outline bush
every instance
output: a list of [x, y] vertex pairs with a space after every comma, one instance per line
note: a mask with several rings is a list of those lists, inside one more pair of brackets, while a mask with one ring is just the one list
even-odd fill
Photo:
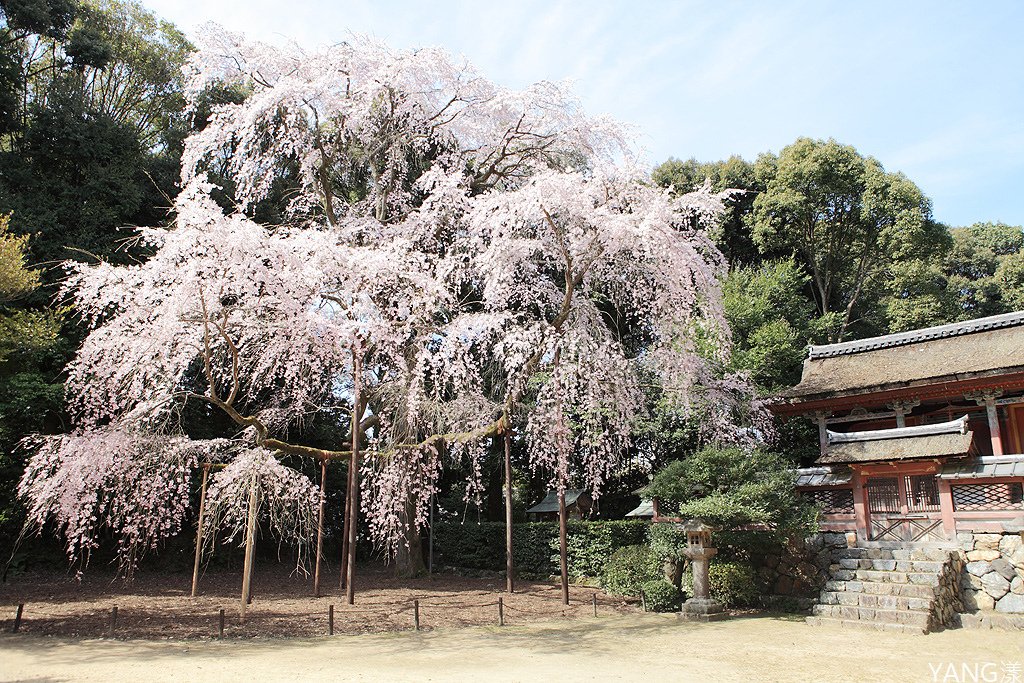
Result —
[[648, 610], [656, 612], [670, 612], [679, 610], [682, 602], [682, 592], [673, 585], [663, 579], [656, 579], [642, 583], [642, 589]]
[[709, 569], [709, 587], [712, 597], [728, 607], [740, 606], [754, 606], [759, 598], [754, 569], [750, 565], [737, 562], [711, 562]]
[[611, 594], [639, 597], [645, 583], [663, 579], [662, 561], [645, 545], [635, 545], [622, 548], [614, 552], [606, 564], [602, 576], [602, 587]]

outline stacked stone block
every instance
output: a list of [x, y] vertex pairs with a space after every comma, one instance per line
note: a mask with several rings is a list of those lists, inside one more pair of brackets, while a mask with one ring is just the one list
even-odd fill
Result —
[[1024, 614], [1024, 541], [1019, 534], [971, 533], [957, 533], [957, 541], [966, 559], [965, 571], [960, 579], [966, 611], [971, 613], [992, 611], [1005, 614]]
[[815, 625], [830, 624], [850, 628], [860, 628], [911, 633], [926, 633], [952, 624], [962, 607], [960, 592], [960, 577], [963, 561], [959, 553], [950, 549], [918, 547], [897, 549], [877, 548], [844, 548], [833, 550], [829, 572], [830, 576], [807, 622]]

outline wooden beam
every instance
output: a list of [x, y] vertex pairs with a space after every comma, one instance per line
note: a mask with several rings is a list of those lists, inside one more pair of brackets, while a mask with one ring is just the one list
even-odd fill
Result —
[[195, 556], [192, 580], [191, 596], [196, 597], [197, 593], [198, 577], [200, 565], [202, 543], [206, 493], [209, 473], [210, 468], [209, 464], [204, 464], [201, 488], [201, 493], [197, 524]]

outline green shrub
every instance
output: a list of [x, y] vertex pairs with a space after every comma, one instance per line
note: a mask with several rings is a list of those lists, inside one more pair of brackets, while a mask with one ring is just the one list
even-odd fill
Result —
[[656, 579], [642, 583], [642, 589], [648, 610], [656, 612], [668, 612], [677, 611], [681, 608], [682, 596], [681, 591], [664, 579]]
[[634, 545], [622, 548], [614, 552], [606, 564], [602, 576], [602, 587], [610, 593], [619, 595], [639, 597], [644, 583], [656, 580], [663, 580], [662, 561], [645, 545]]
[[[465, 568], [499, 571], [505, 569], [505, 525], [499, 522], [464, 523], [438, 523], [434, 525], [435, 563]], [[614, 551], [625, 546], [645, 543], [648, 524], [642, 521], [570, 521], [568, 528], [567, 546], [570, 577], [574, 580], [587, 576], [594, 577], [600, 576], [605, 564]], [[517, 523], [513, 527], [514, 559], [519, 576], [543, 578], [559, 573], [558, 540], [558, 524], [549, 522]]]
[[709, 587], [712, 597], [726, 606], [733, 607], [753, 606], [757, 603], [758, 595], [755, 572], [750, 565], [737, 562], [716, 562], [712, 561], [709, 568]]

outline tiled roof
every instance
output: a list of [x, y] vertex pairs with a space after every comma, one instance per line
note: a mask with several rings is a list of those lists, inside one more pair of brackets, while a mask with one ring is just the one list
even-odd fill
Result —
[[1015, 312], [898, 333], [828, 345], [810, 346], [809, 358], [813, 359], [864, 352], [879, 349], [918, 343], [924, 341], [960, 336], [984, 331], [1024, 325], [1024, 311]]
[[654, 506], [652, 500], [641, 500], [640, 504], [635, 509], [625, 514], [626, 517], [654, 517]]
[[820, 467], [802, 468], [795, 470], [796, 478], [795, 487], [813, 487], [836, 486], [847, 484], [851, 481], [852, 473], [847, 467]]
[[943, 479], [971, 479], [1013, 477], [1024, 477], [1024, 454], [1015, 454], [1011, 455], [984, 456], [965, 461], [945, 465], [938, 476]]
[[[528, 513], [541, 513], [558, 512], [559, 508], [558, 495], [556, 491], [548, 491], [544, 499], [539, 503], [526, 511]], [[568, 508], [577, 502], [580, 496], [585, 494], [584, 489], [565, 489], [565, 503]], [[586, 499], [590, 496], [584, 496]]]

